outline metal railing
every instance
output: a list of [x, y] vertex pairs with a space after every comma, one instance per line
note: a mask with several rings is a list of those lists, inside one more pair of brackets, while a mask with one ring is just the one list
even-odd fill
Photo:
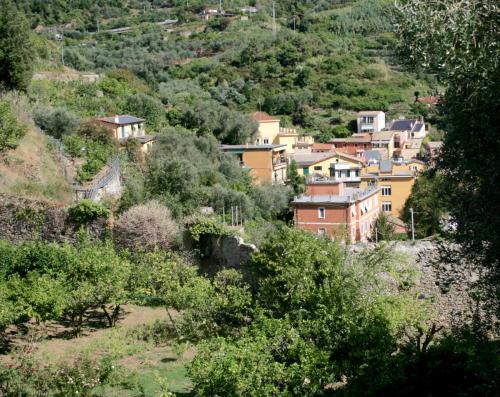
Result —
[[76, 201], [79, 201], [81, 199], [89, 199], [93, 201], [97, 200], [100, 190], [105, 188], [115, 179], [120, 177], [120, 160], [118, 155], [115, 155], [111, 161], [108, 166], [110, 167], [109, 171], [104, 175], [89, 189], [83, 189], [75, 188], [76, 197]]

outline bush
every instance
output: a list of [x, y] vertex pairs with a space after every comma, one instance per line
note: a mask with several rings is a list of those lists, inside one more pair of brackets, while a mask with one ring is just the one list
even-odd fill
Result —
[[111, 214], [110, 210], [102, 205], [103, 204], [96, 203], [88, 199], [84, 199], [79, 202], [71, 207], [69, 211], [71, 218], [76, 222], [81, 225], [86, 224], [100, 217], [107, 219]]
[[27, 128], [24, 124], [19, 123], [15, 115], [9, 102], [5, 100], [0, 100], [0, 152], [9, 149], [15, 149], [17, 146], [20, 139], [26, 134]]
[[63, 108], [55, 108], [39, 107], [34, 110], [33, 116], [35, 123], [48, 134], [58, 139], [62, 138], [63, 136], [73, 134], [76, 132], [80, 122], [78, 116], [71, 112]]
[[179, 237], [179, 227], [172, 217], [169, 209], [156, 201], [151, 201], [143, 205], [138, 205], [131, 208], [121, 215], [114, 225], [114, 238], [116, 243], [121, 247], [129, 249], [133, 251], [152, 251], [156, 249], [161, 249], [166, 250], [171, 248], [176, 244]]

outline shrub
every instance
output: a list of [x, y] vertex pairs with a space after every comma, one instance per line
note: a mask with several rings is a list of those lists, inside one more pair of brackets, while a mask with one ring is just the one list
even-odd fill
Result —
[[229, 230], [221, 223], [217, 219], [205, 217], [199, 217], [192, 222], [188, 227], [189, 234], [193, 242], [195, 252], [202, 258], [207, 257], [211, 255], [211, 239], [215, 237], [215, 238], [227, 236], [231, 234]]
[[66, 135], [72, 134], [76, 132], [80, 122], [78, 117], [73, 113], [63, 108], [53, 108], [39, 107], [34, 110], [33, 116], [36, 124], [48, 134], [59, 139]]
[[71, 207], [69, 211], [70, 215], [73, 220], [79, 224], [86, 224], [100, 217], [107, 219], [111, 214], [110, 210], [102, 205], [103, 204], [96, 203], [88, 199], [84, 199], [79, 202]]
[[123, 248], [127, 248], [133, 251], [152, 251], [156, 249], [168, 249], [175, 245], [179, 237], [179, 227], [172, 217], [169, 209], [156, 201], [151, 201], [145, 204], [134, 206], [121, 215], [114, 225], [114, 238], [116, 243]]
[[26, 134], [27, 128], [24, 124], [19, 123], [15, 115], [9, 102], [5, 100], [0, 100], [0, 152], [1, 152], [7, 149], [12, 149], [16, 148], [19, 140]]

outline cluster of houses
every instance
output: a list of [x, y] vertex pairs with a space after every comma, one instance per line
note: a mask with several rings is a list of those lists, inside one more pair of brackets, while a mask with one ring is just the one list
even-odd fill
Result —
[[[405, 203], [410, 194], [415, 180], [427, 165], [418, 158], [421, 153], [423, 140], [428, 135], [423, 119], [396, 119], [386, 124], [385, 113], [381, 111], [368, 112], [359, 112], [357, 116], [357, 132], [348, 138], [336, 138], [327, 143], [315, 143], [313, 137], [300, 135], [295, 129], [280, 127], [280, 119], [263, 112], [253, 113], [253, 117], [258, 124], [258, 131], [251, 142], [243, 145], [221, 145], [221, 151], [236, 156], [241, 166], [248, 169], [256, 184], [273, 183], [284, 183], [287, 179], [288, 165], [294, 160], [298, 173], [306, 179], [306, 192], [292, 201], [295, 226], [317, 234], [346, 239], [352, 242], [366, 241], [375, 237], [375, 222], [381, 210], [386, 213], [398, 232], [404, 232], [406, 227], [400, 218]], [[431, 142], [425, 147], [432, 157], [438, 153], [440, 143]]]
[[[406, 227], [400, 218], [405, 203], [410, 194], [415, 180], [427, 164], [418, 158], [421, 153], [423, 141], [427, 134], [425, 123], [422, 119], [395, 119], [386, 124], [385, 113], [381, 111], [365, 112], [357, 114], [357, 132], [348, 138], [336, 138], [326, 143], [315, 143], [313, 137], [299, 134], [296, 129], [280, 127], [280, 119], [263, 112], [256, 112], [252, 115], [258, 125], [258, 130], [251, 142], [239, 145], [220, 145], [221, 151], [234, 156], [242, 167], [248, 170], [255, 184], [284, 184], [288, 179], [288, 169], [293, 160], [296, 164], [298, 174], [306, 179], [306, 191], [292, 201], [295, 227], [333, 238], [338, 237], [354, 242], [365, 241], [374, 238], [375, 222], [381, 211], [385, 212], [398, 231], [404, 232]], [[144, 127], [145, 120], [128, 114], [97, 119], [111, 130], [116, 140], [123, 145], [132, 137], [139, 142], [144, 153], [149, 152], [155, 140], [154, 136], [146, 135]], [[438, 154], [441, 142], [430, 142], [424, 146], [430, 159]]]

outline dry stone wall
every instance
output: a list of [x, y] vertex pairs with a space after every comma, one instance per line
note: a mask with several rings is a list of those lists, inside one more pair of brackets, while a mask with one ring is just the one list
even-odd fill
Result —
[[[72, 221], [69, 216], [68, 207], [61, 206], [56, 203], [15, 196], [0, 194], [0, 240], [6, 240], [16, 243], [33, 240], [40, 239], [53, 242], [74, 242], [79, 226]], [[91, 235], [97, 238], [101, 238], [106, 233], [107, 227], [107, 221], [100, 219], [88, 224], [87, 229]]]

